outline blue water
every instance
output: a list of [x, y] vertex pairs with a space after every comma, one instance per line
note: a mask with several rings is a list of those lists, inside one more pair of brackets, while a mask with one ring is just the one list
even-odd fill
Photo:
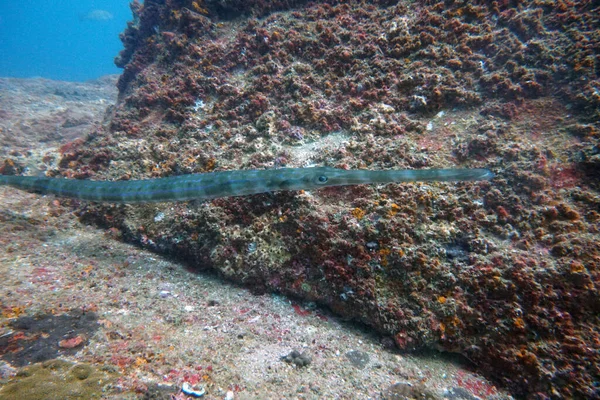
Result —
[[[128, 0], [0, 0], [0, 77], [41, 77], [60, 80], [81, 81], [121, 72], [113, 63], [114, 58], [123, 47], [118, 35], [126, 28], [126, 22], [132, 18]], [[111, 19], [103, 20], [97, 14], [89, 14], [94, 10], [104, 10], [112, 15]], [[99, 13], [106, 18], [107, 14]]]

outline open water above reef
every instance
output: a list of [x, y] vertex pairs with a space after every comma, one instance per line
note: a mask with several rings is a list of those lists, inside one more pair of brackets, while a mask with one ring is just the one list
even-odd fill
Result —
[[79, 81], [92, 80], [104, 75], [121, 73], [112, 60], [122, 47], [119, 36], [132, 16], [126, 0], [61, 0], [57, 1], [30, 0], [26, 1], [0, 1], [0, 71], [0, 76], [25, 78], [36, 77], [68, 81]]

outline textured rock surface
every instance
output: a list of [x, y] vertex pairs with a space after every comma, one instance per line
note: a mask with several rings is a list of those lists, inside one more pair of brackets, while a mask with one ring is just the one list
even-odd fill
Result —
[[80, 211], [83, 219], [119, 229], [125, 239], [181, 259], [198, 268], [210, 268], [257, 291], [274, 291], [324, 304], [337, 313], [360, 320], [393, 339], [401, 349], [434, 348], [462, 354], [518, 395], [535, 398], [600, 396], [594, 382], [600, 363], [598, 279], [600, 266], [598, 121], [600, 105], [598, 73], [598, 11], [592, 2], [543, 1], [505, 2], [317, 2], [151, 1], [132, 5], [137, 18], [123, 35], [126, 48], [117, 61], [125, 70], [119, 81], [120, 100], [107, 128], [66, 149], [56, 175], [100, 179], [125, 179], [227, 169], [302, 166], [311, 163], [353, 168], [415, 168], [448, 166], [491, 167], [498, 175], [492, 182], [344, 187], [308, 193], [287, 192], [216, 200], [208, 203], [135, 206], [87, 206]]
[[8, 78], [0, 78], [0, 154], [5, 155], [10, 153], [14, 155], [32, 148], [38, 148], [41, 140], [49, 148], [83, 136], [96, 124], [100, 124], [106, 108], [116, 102], [117, 95], [116, 84], [119, 75], [104, 76], [96, 81], [75, 82], [54, 81], [40, 78], [30, 79]]

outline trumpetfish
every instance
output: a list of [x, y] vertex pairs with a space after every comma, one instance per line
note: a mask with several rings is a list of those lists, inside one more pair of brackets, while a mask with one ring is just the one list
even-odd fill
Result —
[[489, 180], [495, 175], [488, 169], [433, 169], [411, 170], [346, 170], [327, 167], [308, 167], [306, 168], [287, 168], [264, 170], [239, 170], [189, 174], [164, 178], [120, 181], [101, 181], [25, 176], [0, 175], [0, 185], [7, 185], [20, 189], [40, 193], [97, 202], [124, 203], [140, 203], [203, 200], [284, 190], [308, 190], [334, 186], [425, 181], [466, 181]]

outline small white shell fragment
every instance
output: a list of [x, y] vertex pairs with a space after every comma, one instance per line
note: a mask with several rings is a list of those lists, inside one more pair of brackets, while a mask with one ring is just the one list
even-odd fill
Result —
[[187, 395], [194, 397], [199, 397], [197, 398], [204, 396], [205, 392], [204, 386], [199, 389], [193, 388], [188, 382], [184, 382], [182, 386], [182, 392]]

